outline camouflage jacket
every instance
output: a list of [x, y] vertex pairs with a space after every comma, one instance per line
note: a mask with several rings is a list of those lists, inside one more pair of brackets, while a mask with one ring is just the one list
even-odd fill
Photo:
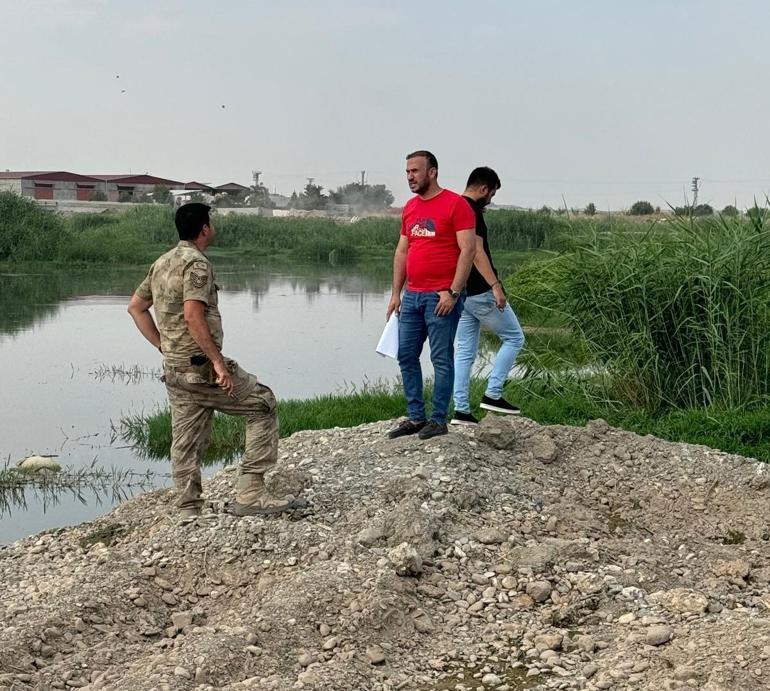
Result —
[[208, 258], [190, 241], [180, 241], [177, 246], [157, 259], [136, 291], [138, 296], [153, 303], [156, 322], [160, 333], [162, 350], [166, 364], [173, 367], [189, 365], [191, 356], [203, 354], [189, 332], [184, 317], [184, 301], [195, 300], [205, 304], [205, 318], [214, 341], [221, 351], [223, 342], [223, 333], [220, 313], [218, 307], [218, 288], [215, 283], [213, 268]]

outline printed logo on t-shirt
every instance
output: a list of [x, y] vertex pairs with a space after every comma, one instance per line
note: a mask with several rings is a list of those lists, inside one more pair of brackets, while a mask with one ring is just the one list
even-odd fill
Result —
[[418, 218], [414, 225], [410, 228], [410, 237], [434, 237], [436, 234], [435, 222], [430, 218]]

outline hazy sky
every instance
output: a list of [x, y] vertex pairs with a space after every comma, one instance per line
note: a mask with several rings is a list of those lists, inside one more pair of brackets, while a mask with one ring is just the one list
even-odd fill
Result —
[[284, 194], [301, 189], [310, 175], [327, 188], [358, 179], [363, 168], [370, 183], [387, 183], [401, 203], [408, 197], [403, 158], [410, 149], [429, 148], [438, 156], [442, 185], [460, 190], [471, 167], [484, 164], [495, 168], [504, 182], [496, 201], [526, 206], [561, 205], [621, 209], [642, 198], [656, 205], [680, 204], [694, 174], [702, 178], [700, 200], [721, 207], [736, 200], [740, 208], [770, 192], [770, 68], [767, 28], [770, 23], [770, 4], [765, 0], [547, 0], [403, 1], [332, 0], [236, 1], [0, 0], [0, 170], [69, 170], [86, 173], [146, 172], [176, 179], [249, 184], [252, 169], [263, 170], [262, 182]]

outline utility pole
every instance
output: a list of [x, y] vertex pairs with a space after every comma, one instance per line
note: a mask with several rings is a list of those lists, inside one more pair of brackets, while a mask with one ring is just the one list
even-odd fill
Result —
[[691, 189], [693, 193], [693, 200], [692, 205], [693, 207], [697, 206], [698, 198], [699, 185], [700, 177], [692, 177], [692, 185]]
[[365, 176], [366, 172], [367, 171], [363, 170], [361, 172], [361, 185], [362, 189], [364, 188], [365, 184]]
[[262, 173], [262, 171], [254, 170], [252, 171], [252, 175], [254, 182], [254, 187], [257, 188], [259, 187], [259, 179]]

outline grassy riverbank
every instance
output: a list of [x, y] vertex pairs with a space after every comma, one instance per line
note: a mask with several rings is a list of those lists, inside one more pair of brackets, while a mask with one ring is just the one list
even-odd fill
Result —
[[[544, 380], [526, 380], [508, 383], [505, 392], [506, 397], [521, 407], [523, 415], [545, 424], [585, 425], [590, 419], [603, 418], [612, 425], [641, 434], [651, 434], [666, 440], [700, 444], [770, 462], [770, 405], [747, 410], [732, 410], [720, 408], [674, 409], [652, 413], [630, 408], [604, 398], [602, 389], [570, 376]], [[399, 387], [377, 386], [349, 394], [323, 396], [305, 400], [280, 401], [279, 410], [281, 436], [285, 437], [301, 430], [352, 426], [369, 422], [400, 417], [405, 414], [405, 400]], [[121, 422], [121, 434], [147, 458], [168, 459], [171, 439], [170, 416], [166, 408], [147, 415], [126, 416]], [[237, 457], [243, 449], [243, 419], [216, 415], [207, 460], [212, 463]], [[476, 380], [472, 386], [472, 401], [479, 402], [485, 382]], [[486, 412], [475, 407], [474, 413], [481, 418]]]
[[[507, 395], [521, 406], [525, 414], [541, 422], [579, 424], [601, 416], [616, 426], [673, 440], [695, 442], [770, 460], [770, 443], [764, 438], [770, 422], [770, 236], [763, 212], [736, 218], [678, 219], [644, 225], [618, 217], [576, 218], [537, 212], [497, 211], [488, 214], [496, 261], [507, 281], [508, 294], [522, 322], [528, 326], [528, 343], [518, 362], [527, 368], [527, 378], [510, 384]], [[0, 193], [0, 263], [33, 262], [109, 266], [146, 264], [176, 241], [171, 209], [155, 205], [122, 212], [59, 218], [14, 195]], [[387, 276], [399, 226], [398, 218], [366, 219], [354, 224], [325, 219], [282, 219], [230, 216], [216, 219], [218, 238], [211, 255], [218, 263], [297, 262], [349, 265], [347, 270], [378, 271]], [[405, 406], [400, 391], [378, 387], [349, 394], [281, 403], [282, 434], [299, 430], [351, 425], [401, 416]], [[149, 456], [167, 456], [171, 425], [165, 412], [122, 421], [125, 435]], [[210, 457], [221, 458], [237, 455], [243, 423], [218, 417]], [[25, 301], [24, 281], [15, 279], [19, 301]], [[39, 296], [33, 303], [49, 304], [53, 300]], [[475, 401], [481, 397], [480, 383], [475, 383]]]
[[[531, 332], [519, 362], [527, 368], [525, 379], [510, 383], [505, 394], [522, 408], [524, 414], [542, 423], [581, 424], [599, 416], [618, 427], [675, 441], [697, 443], [770, 461], [770, 231], [765, 228], [763, 213], [748, 218], [676, 219], [663, 230], [655, 226], [626, 232], [609, 232], [606, 228], [570, 226], [575, 231], [562, 251], [536, 259], [511, 276], [507, 285], [510, 299], [523, 322], [541, 326], [540, 331]], [[346, 426], [403, 415], [405, 405], [400, 391], [386, 388], [282, 404], [282, 430], [285, 435], [300, 429]], [[124, 426], [127, 437], [152, 456], [165, 456], [171, 439], [167, 414], [160, 413], [149, 418], [130, 420]], [[221, 419], [216, 420], [213, 455], [236, 455], [242, 431], [241, 422]], [[480, 400], [483, 383], [474, 382], [472, 400]]]

